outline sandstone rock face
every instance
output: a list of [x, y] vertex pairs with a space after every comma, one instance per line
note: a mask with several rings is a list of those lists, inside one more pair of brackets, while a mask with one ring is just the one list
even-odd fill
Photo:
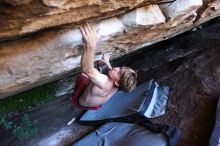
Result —
[[185, 15], [186, 13], [190, 13], [197, 10], [198, 8], [202, 6], [203, 3], [202, 0], [176, 0], [176, 1], [170, 4], [166, 4], [163, 6], [163, 10], [166, 16], [167, 17], [171, 19], [175, 18], [181, 15]]
[[138, 8], [124, 15], [122, 19], [124, 24], [128, 26], [134, 26], [132, 27], [141, 26], [155, 25], [157, 24], [164, 23], [166, 20], [165, 16], [163, 14], [158, 6], [159, 5], [149, 5], [151, 6], [141, 7], [143, 8]]
[[119, 33], [123, 33], [123, 32], [125, 28], [124, 24], [123, 26], [123, 21], [120, 19], [116, 17], [108, 19], [106, 19], [102, 21], [99, 23], [95, 24], [95, 27], [98, 33], [98, 34], [101, 38], [102, 39], [104, 37], [113, 36], [113, 34]]
[[1, 0], [13, 6], [18, 6], [22, 5], [27, 4], [31, 1], [33, 0], [21, 0], [23, 1], [17, 0]]
[[[26, 0], [22, 1], [14, 0], [0, 0], [3, 1], [0, 5], [0, 19], [5, 20], [0, 22], [1, 29], [0, 34], [0, 40], [4, 40], [13, 38], [17, 37], [40, 30], [52, 27], [64, 25], [77, 25], [82, 23], [86, 21], [94, 21], [103, 18], [111, 17], [112, 16], [117, 15], [141, 5], [147, 5], [153, 3], [157, 3], [164, 2], [172, 0], [119, 0], [121, 1], [115, 0], [107, 0], [103, 1], [99, 0]], [[9, 3], [11, 5], [4, 4], [3, 2]], [[20, 5], [17, 7], [13, 7], [13, 5]]]
[[57, 7], [61, 7], [62, 6], [70, 0], [42, 0], [43, 4], [47, 5], [45, 6]]
[[[78, 1], [68, 0], [60, 1], [47, 0], [43, 1], [31, 1], [12, 8], [8, 5], [2, 3], [0, 11], [5, 15], [0, 15], [1, 20], [6, 20], [0, 23], [1, 28], [0, 35], [0, 67], [0, 99], [63, 77], [65, 75], [69, 75], [75, 69], [79, 67], [81, 57], [83, 50], [83, 43], [82, 36], [78, 28], [81, 23], [88, 20], [96, 29], [100, 36], [96, 53], [96, 59], [100, 58], [103, 52], [110, 51], [113, 53], [113, 59], [134, 51], [142, 47], [147, 46], [174, 36], [198, 25], [203, 22], [220, 15], [219, 4], [219, 0], [212, 1], [208, 0], [201, 5], [201, 1], [197, 0], [193, 3], [186, 1], [182, 4], [183, 0], [177, 0], [169, 4], [172, 9], [164, 8], [164, 4], [159, 6], [155, 4], [163, 1], [146, 1], [138, 0], [120, 1], [120, 2], [113, 0], [105, 2], [96, 0], [94, 1]], [[167, 15], [175, 9], [174, 5], [178, 9], [173, 17], [165, 17], [163, 14]], [[60, 26], [55, 28], [46, 30], [37, 33], [33, 33], [38, 30], [48, 28], [54, 26]], [[33, 13], [29, 14], [31, 9], [34, 9]], [[126, 11], [136, 7], [133, 11]], [[185, 8], [180, 8], [179, 5], [183, 5]], [[28, 32], [33, 34], [27, 36]], [[13, 14], [17, 11], [17, 15]], [[62, 26], [64, 24], [67, 26]]]

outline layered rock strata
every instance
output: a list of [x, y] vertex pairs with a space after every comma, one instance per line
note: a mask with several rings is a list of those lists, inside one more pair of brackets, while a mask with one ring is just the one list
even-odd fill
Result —
[[115, 0], [62, 0], [9, 0], [0, 0], [0, 20], [4, 20], [0, 22], [1, 29], [0, 34], [0, 40], [4, 40], [18, 37], [35, 32], [36, 31], [53, 27], [65, 25], [71, 25], [69, 26], [79, 25], [86, 21], [92, 22], [98, 20], [122, 14], [137, 7], [145, 6], [151, 4], [158, 4], [164, 2], [168, 2], [172, 0], [119, 0], [121, 1]]

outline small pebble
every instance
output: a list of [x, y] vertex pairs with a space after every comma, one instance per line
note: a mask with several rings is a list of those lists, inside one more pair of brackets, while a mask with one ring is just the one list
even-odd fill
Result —
[[69, 126], [74, 122], [76, 118], [72, 118], [67, 124]]

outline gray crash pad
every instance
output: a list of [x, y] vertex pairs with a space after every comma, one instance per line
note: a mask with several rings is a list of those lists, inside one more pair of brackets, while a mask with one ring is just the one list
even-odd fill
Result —
[[138, 125], [126, 123], [122, 123], [112, 122], [102, 126], [95, 131], [85, 137], [73, 145], [74, 146], [153, 146], [151, 145], [158, 146], [168, 146], [166, 138], [163, 134], [159, 133], [154, 133], [148, 130], [144, 127]]
[[150, 81], [144, 83], [138, 86], [131, 92], [127, 92], [120, 91], [116, 92], [113, 96], [108, 102], [104, 104], [100, 110], [94, 111], [87, 111], [79, 120], [79, 122], [87, 124], [90, 122], [90, 123], [94, 122], [95, 123], [100, 122], [117, 121], [115, 122], [131, 119], [138, 116], [144, 116], [148, 118], [153, 118], [158, 117], [164, 114], [166, 110], [168, 100], [168, 96], [169, 88], [164, 86], [159, 86], [154, 80], [150, 80]]
[[220, 146], [220, 100], [219, 98], [216, 114], [216, 120], [214, 129], [212, 133], [209, 145], [212, 146]]

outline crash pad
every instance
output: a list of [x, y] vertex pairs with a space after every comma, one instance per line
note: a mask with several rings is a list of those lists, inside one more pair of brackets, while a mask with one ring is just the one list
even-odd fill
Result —
[[72, 146], [153, 146], [151, 145], [158, 146], [167, 146], [167, 140], [165, 136], [161, 133], [154, 133], [142, 126], [128, 123], [124, 123], [112, 122], [104, 125], [99, 128], [76, 143]]
[[90, 123], [95, 123], [99, 122], [104, 123], [108, 121], [115, 121], [132, 120], [136, 117], [145, 116], [143, 117], [152, 118], [158, 117], [164, 114], [166, 110], [168, 99], [169, 88], [165, 86], [161, 86], [157, 84], [155, 80], [150, 80], [138, 86], [131, 92], [126, 92], [120, 91], [116, 92], [113, 96], [108, 102], [104, 104], [100, 110], [92, 111], [87, 111], [79, 120], [79, 122], [87, 124]]

